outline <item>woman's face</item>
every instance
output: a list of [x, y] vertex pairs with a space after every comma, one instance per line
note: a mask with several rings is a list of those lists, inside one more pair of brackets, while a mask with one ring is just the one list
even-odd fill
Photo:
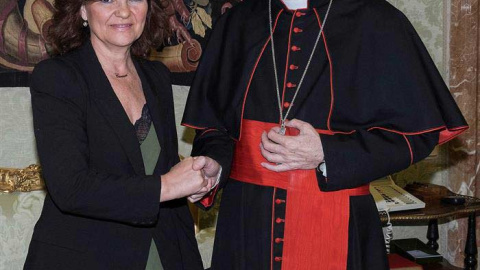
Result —
[[87, 1], [81, 8], [81, 17], [88, 22], [90, 29], [92, 42], [100, 42], [109, 47], [129, 47], [136, 40], [140, 37], [143, 31], [146, 19], [148, 8], [147, 0], [95, 0]]

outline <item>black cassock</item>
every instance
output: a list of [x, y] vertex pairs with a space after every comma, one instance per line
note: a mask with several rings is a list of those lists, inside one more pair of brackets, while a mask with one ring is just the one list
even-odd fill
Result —
[[[288, 118], [306, 121], [319, 131], [325, 155], [327, 177], [316, 171], [319, 192], [337, 192], [363, 186], [374, 180], [402, 170], [426, 157], [437, 144], [446, 142], [468, 128], [464, 119], [419, 37], [406, 17], [384, 0], [335, 0], [333, 4], [322, 36]], [[287, 189], [253, 184], [228, 178], [236, 142], [241, 142], [245, 121], [257, 123], [280, 123], [270, 41], [267, 0], [246, 0], [223, 15], [216, 24], [193, 83], [182, 124], [198, 129], [191, 156], [206, 155], [216, 160], [224, 167], [220, 186], [223, 190], [211, 269], [287, 269], [284, 264], [289, 255], [284, 253], [284, 230], [289, 221], [285, 219], [289, 193]], [[329, 0], [311, 0], [307, 9], [288, 10], [280, 0], [272, 0], [272, 11], [277, 68], [284, 114], [289, 106], [306, 65], [327, 9]], [[349, 197], [348, 222], [348, 255], [345, 263], [326, 267], [320, 263], [310, 264], [309, 269], [388, 269], [382, 232], [377, 210], [371, 195]], [[206, 207], [211, 206], [218, 188], [201, 202]], [[307, 247], [323, 240], [314, 237], [303, 244]], [[329, 226], [329, 233], [336, 235], [336, 230]], [[296, 228], [300, 235], [304, 228]]]

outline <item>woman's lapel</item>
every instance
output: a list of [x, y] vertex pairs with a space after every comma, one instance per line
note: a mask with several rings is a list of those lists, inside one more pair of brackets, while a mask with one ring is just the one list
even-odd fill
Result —
[[109, 81], [98, 60], [91, 44], [89, 43], [82, 48], [83, 60], [85, 64], [84, 70], [87, 75], [87, 84], [100, 111], [115, 132], [136, 174], [141, 175], [145, 173], [144, 169], [144, 165], [139, 144], [134, 127], [131, 123], [120, 101], [116, 95]]

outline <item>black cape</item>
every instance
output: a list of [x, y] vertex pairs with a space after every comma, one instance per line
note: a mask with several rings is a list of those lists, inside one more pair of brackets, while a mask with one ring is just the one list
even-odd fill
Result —
[[[406, 134], [422, 133], [433, 130], [452, 130], [465, 128], [467, 124], [422, 42], [407, 18], [383, 0], [342, 0], [334, 2], [324, 30], [332, 62], [333, 90], [330, 94], [331, 118], [327, 114], [321, 115], [312, 108], [305, 120], [318, 129], [346, 132], [359, 129], [382, 128]], [[215, 26], [192, 86], [183, 120], [184, 124], [200, 128], [215, 128], [225, 130], [235, 139], [239, 138], [241, 121], [243, 114], [246, 90], [258, 56], [269, 37], [268, 4], [266, 0], [247, 0], [222, 16]], [[297, 101], [298, 108], [307, 95], [309, 100], [316, 100], [316, 93], [321, 93], [326, 91], [315, 91], [315, 87], [327, 89], [330, 85], [317, 84], [309, 93], [300, 92]], [[312, 0], [311, 4], [326, 9], [327, 0]], [[273, 15], [277, 14], [276, 10], [284, 8], [281, 2], [273, 1]], [[312, 62], [312, 66], [326, 64]], [[307, 73], [305, 86], [309, 78]]]

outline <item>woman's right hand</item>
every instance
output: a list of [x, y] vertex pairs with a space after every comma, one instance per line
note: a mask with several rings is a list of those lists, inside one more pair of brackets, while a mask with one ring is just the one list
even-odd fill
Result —
[[202, 174], [202, 170], [193, 170], [193, 163], [194, 159], [191, 157], [189, 157], [172, 167], [169, 172], [161, 176], [162, 185], [160, 197], [160, 202], [167, 201], [184, 197], [197, 193], [206, 187], [210, 183]]

